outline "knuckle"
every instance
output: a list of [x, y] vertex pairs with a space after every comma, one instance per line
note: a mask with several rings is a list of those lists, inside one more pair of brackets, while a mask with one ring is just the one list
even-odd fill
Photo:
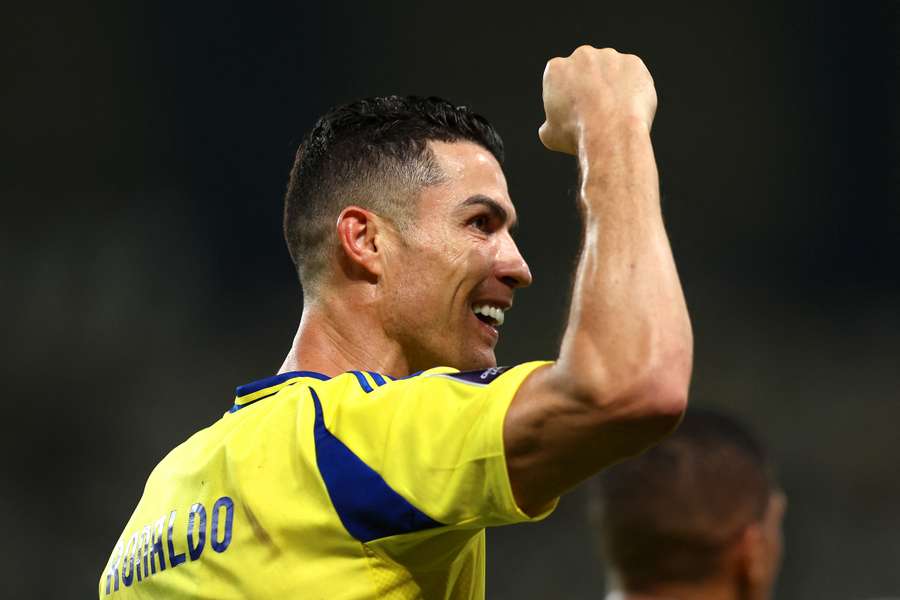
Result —
[[632, 54], [624, 55], [630, 62], [639, 67], [646, 69], [646, 66], [643, 60], [639, 56]]
[[562, 68], [562, 63], [563, 59], [558, 57], [554, 57], [547, 62], [544, 72], [544, 79], [553, 78], [558, 71]]

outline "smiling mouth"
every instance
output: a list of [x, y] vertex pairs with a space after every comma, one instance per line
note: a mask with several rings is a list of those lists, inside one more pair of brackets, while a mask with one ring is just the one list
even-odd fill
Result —
[[496, 328], [502, 326], [505, 320], [505, 310], [499, 307], [485, 304], [483, 305], [473, 305], [472, 310], [476, 317], [484, 323]]

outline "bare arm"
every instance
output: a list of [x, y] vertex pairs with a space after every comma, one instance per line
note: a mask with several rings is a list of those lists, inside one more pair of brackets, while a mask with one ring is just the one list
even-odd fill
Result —
[[604, 467], [649, 447], [676, 426], [685, 408], [692, 361], [692, 335], [685, 302], [661, 216], [657, 172], [649, 134], [657, 102], [651, 77], [638, 57], [582, 46], [568, 58], [549, 61], [544, 76], [544, 101], [547, 120], [540, 130], [541, 141], [550, 149], [576, 155], [581, 172], [580, 203], [585, 241], [577, 269], [569, 321], [556, 364], [536, 372], [523, 383], [507, 414], [504, 431], [508, 468], [517, 503], [527, 512], [535, 512], [552, 499]]

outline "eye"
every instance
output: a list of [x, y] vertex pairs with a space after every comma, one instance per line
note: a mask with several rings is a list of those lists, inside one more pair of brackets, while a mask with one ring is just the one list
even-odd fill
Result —
[[490, 219], [487, 215], [478, 215], [469, 220], [468, 225], [477, 229], [488, 234], [491, 230], [491, 223]]

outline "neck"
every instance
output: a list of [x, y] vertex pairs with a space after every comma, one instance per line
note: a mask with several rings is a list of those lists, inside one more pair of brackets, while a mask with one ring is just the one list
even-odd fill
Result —
[[370, 316], [370, 310], [353, 310], [340, 301], [326, 302], [313, 301], [305, 305], [296, 335], [279, 373], [301, 370], [315, 371], [331, 376], [352, 370], [368, 370], [399, 377], [410, 375], [410, 365], [399, 344], [388, 338], [380, 324]]

